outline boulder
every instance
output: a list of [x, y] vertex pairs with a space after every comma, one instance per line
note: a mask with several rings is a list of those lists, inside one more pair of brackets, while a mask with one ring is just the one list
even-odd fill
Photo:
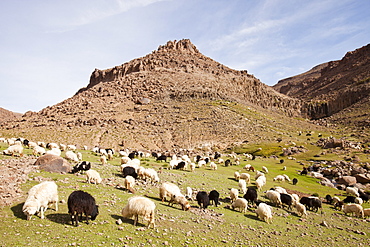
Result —
[[63, 158], [59, 156], [51, 154], [46, 154], [44, 155], [39, 157], [36, 161], [34, 165], [39, 167], [39, 169], [49, 172], [60, 173], [67, 173], [71, 172], [72, 168], [71, 164], [68, 162]]
[[370, 183], [370, 178], [369, 174], [356, 174], [354, 177], [356, 178], [357, 182], [363, 184]]
[[349, 186], [355, 184], [356, 184], [357, 181], [355, 177], [351, 176], [343, 176], [339, 178], [338, 178], [336, 182], [339, 184], [343, 184], [347, 186]]

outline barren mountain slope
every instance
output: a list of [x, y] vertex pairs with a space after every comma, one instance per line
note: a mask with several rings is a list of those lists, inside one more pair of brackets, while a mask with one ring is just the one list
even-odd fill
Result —
[[287, 116], [300, 116], [300, 101], [279, 93], [246, 72], [233, 70], [201, 54], [188, 39], [178, 41], [170, 41], [150, 54], [110, 69], [93, 71], [88, 87], [80, 89], [76, 95], [57, 104], [46, 108], [37, 113], [27, 112], [21, 120], [2, 126], [10, 133], [21, 132], [33, 138], [41, 134], [45, 140], [74, 143], [90, 143], [94, 145], [113, 145], [119, 143], [127, 146], [148, 148], [193, 147], [205, 145], [219, 145], [224, 147], [234, 142], [268, 139], [273, 139], [278, 136], [285, 135], [302, 125], [287, 118]]
[[[363, 47], [347, 53], [340, 61], [333, 61], [326, 64], [319, 65], [312, 70], [306, 73], [280, 81], [273, 87], [277, 90], [287, 95], [304, 100], [307, 104], [302, 108], [302, 113], [316, 119], [324, 117], [330, 116], [348, 107], [354, 106], [358, 102], [366, 101], [370, 94], [370, 44]], [[357, 104], [356, 107], [362, 107]], [[363, 109], [367, 109], [365, 105]]]

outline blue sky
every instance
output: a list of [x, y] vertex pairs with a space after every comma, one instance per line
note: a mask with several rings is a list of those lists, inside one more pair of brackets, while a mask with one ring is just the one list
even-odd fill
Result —
[[64, 0], [0, 0], [0, 107], [16, 112], [37, 111], [60, 102], [72, 96], [82, 87], [87, 86], [90, 75], [95, 68], [106, 69], [149, 54], [168, 41], [189, 38], [201, 53], [233, 69], [246, 70], [257, 77], [264, 83], [271, 86], [281, 79], [302, 73], [323, 62], [341, 59], [347, 51], [351, 51], [370, 43], [370, 1], [363, 0], [227, 0]]

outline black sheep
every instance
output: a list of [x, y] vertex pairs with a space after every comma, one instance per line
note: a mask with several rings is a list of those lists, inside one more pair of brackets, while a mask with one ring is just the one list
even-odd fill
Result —
[[249, 187], [248, 188], [246, 194], [242, 197], [248, 201], [248, 202], [254, 204], [252, 203], [257, 203], [258, 193], [257, 195], [257, 190], [255, 188]]
[[209, 194], [209, 200], [214, 202], [215, 206], [217, 207], [219, 203], [219, 192], [215, 191], [217, 190], [212, 190]]
[[325, 198], [328, 204], [332, 204], [333, 200], [333, 197], [332, 199], [331, 194], [330, 196], [329, 194], [325, 196]]
[[91, 169], [91, 163], [87, 161], [83, 161], [79, 163], [74, 166], [71, 172], [72, 174], [76, 173], [80, 171], [86, 171]]
[[306, 167], [303, 167], [303, 169], [300, 174], [301, 175], [307, 175], [308, 173], [308, 171]]
[[200, 208], [202, 208], [206, 209], [208, 206], [210, 202], [207, 192], [203, 191], [199, 191], [196, 196], [196, 199]]
[[230, 164], [231, 166], [231, 162], [230, 159], [227, 159], [225, 162], [225, 166], [228, 167]]
[[319, 208], [320, 208], [322, 212], [322, 204], [321, 200], [315, 197], [303, 197], [300, 199], [300, 203], [305, 205], [307, 208], [309, 210], [317, 212]]
[[359, 192], [360, 197], [364, 202], [368, 202], [370, 199], [370, 194], [362, 191], [361, 190], [357, 191]]
[[165, 155], [161, 155], [155, 159], [157, 160], [155, 161], [163, 161], [167, 162], [167, 156]]
[[298, 179], [297, 178], [293, 178], [292, 182], [294, 186], [295, 185], [298, 183]]
[[348, 196], [342, 201], [345, 203], [355, 203], [355, 198], [357, 197], [352, 196]]
[[68, 212], [71, 216], [72, 224], [73, 226], [75, 221], [76, 225], [78, 227], [79, 217], [82, 222], [82, 214], [85, 214], [86, 218], [86, 223], [89, 224], [89, 215], [91, 218], [91, 220], [95, 220], [99, 213], [98, 208], [98, 204], [97, 206], [95, 200], [89, 193], [79, 190], [73, 192], [69, 195], [67, 205], [68, 203]]
[[122, 173], [124, 178], [129, 175], [135, 178], [135, 180], [138, 176], [138, 174], [136, 172], [135, 168], [130, 166], [127, 166], [123, 168]]
[[214, 160], [218, 160], [221, 156], [222, 155], [218, 152], [215, 152], [214, 156]]
[[[282, 204], [284, 204], [288, 205], [288, 209], [291, 210], [291, 208], [293, 200], [291, 196], [292, 195], [281, 193], [280, 192], [280, 197]], [[283, 206], [284, 208], [284, 205]]]
[[137, 157], [138, 156], [138, 152], [136, 151], [131, 152], [128, 156], [130, 159], [133, 159]]
[[185, 167], [186, 163], [184, 161], [180, 161], [174, 168], [175, 169], [183, 169]]

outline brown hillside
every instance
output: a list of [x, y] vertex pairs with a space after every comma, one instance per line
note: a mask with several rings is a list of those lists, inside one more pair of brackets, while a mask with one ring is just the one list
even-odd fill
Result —
[[348, 107], [362, 107], [355, 103], [366, 102], [370, 94], [370, 43], [368, 45], [348, 53], [340, 61], [334, 61], [321, 65], [306, 73], [293, 77], [279, 81], [274, 87], [276, 90], [289, 96], [301, 99], [308, 103], [303, 107], [302, 112], [313, 118], [320, 118], [330, 116]]
[[277, 137], [290, 135], [290, 131], [300, 124], [292, 120], [286, 125], [287, 116], [298, 116], [300, 112], [300, 102], [277, 92], [245, 71], [233, 70], [201, 54], [191, 42], [186, 40], [170, 41], [145, 57], [139, 58], [110, 69], [93, 71], [88, 87], [80, 89], [73, 97], [35, 113], [27, 112], [21, 120], [1, 126], [10, 133], [21, 132], [30, 139], [36, 138], [50, 141], [112, 146], [118, 143], [131, 147], [154, 149], [159, 148], [217, 146], [222, 148], [234, 142], [260, 140], [273, 140]]
[[18, 113], [15, 113], [0, 107], [0, 122], [3, 122], [11, 120], [15, 120], [20, 118], [22, 114]]

